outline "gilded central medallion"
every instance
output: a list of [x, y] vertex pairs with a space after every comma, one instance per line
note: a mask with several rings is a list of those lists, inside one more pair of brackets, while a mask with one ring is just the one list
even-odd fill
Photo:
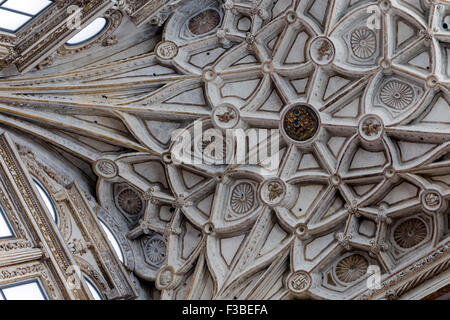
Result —
[[308, 140], [314, 137], [317, 132], [319, 125], [319, 119], [315, 111], [311, 108], [305, 105], [298, 105], [292, 107], [285, 113], [283, 121], [283, 128], [288, 137], [296, 141], [303, 142]]

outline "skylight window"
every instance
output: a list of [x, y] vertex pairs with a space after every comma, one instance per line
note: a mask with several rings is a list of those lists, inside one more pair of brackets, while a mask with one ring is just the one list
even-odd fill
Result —
[[100, 221], [100, 223], [103, 229], [106, 234], [108, 239], [117, 255], [120, 261], [123, 262], [123, 255], [120, 247], [115, 237], [110, 230], [104, 223]]
[[52, 217], [56, 224], [58, 221], [58, 219], [56, 211], [52, 201], [49, 194], [45, 189], [37, 180], [33, 178], [33, 180], [34, 184], [38, 191], [40, 196], [48, 210]]
[[4, 215], [3, 211], [0, 207], [0, 239], [2, 239], [9, 238], [13, 236], [13, 234], [10, 227], [8, 222], [5, 216]]
[[67, 40], [67, 45], [77, 45], [81, 44], [90, 40], [99, 34], [103, 31], [108, 21], [104, 18], [97, 18], [68, 41]]
[[33, 280], [25, 283], [9, 285], [4, 287], [0, 288], [0, 300], [47, 300], [43, 290], [41, 286], [37, 280]]
[[51, 5], [54, 2], [47, 0], [35, 0], [31, 1], [27, 0], [0, 0], [0, 29], [2, 29], [11, 32], [15, 32], [18, 30], [35, 17], [41, 12]]
[[27, 14], [32, 15], [36, 15], [46, 8], [51, 4], [52, 4], [52, 1], [44, 0], [7, 0], [2, 6], [2, 7]]

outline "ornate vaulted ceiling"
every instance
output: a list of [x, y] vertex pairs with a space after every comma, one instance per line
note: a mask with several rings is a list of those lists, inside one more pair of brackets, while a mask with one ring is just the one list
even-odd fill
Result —
[[[450, 3], [436, 0], [256, 0], [126, 1], [81, 1], [86, 24], [101, 16], [107, 18], [107, 26], [97, 37], [75, 47], [63, 44], [76, 33], [62, 24], [57, 27], [41, 21], [50, 15], [65, 11], [70, 1], [57, 1], [44, 16], [38, 16], [23, 34], [0, 38], [4, 54], [0, 85], [0, 124], [18, 137], [19, 144], [41, 144], [58, 158], [45, 165], [57, 171], [67, 165], [77, 173], [57, 172], [63, 181], [80, 179], [98, 215], [113, 231], [124, 254], [124, 266], [144, 283], [154, 283], [162, 299], [347, 299], [422, 298], [448, 284], [450, 170], [449, 43]], [[171, 155], [178, 143], [171, 141], [171, 132], [192, 133], [196, 122], [224, 133], [228, 128], [279, 130], [279, 147], [273, 155], [279, 158], [276, 168], [267, 169], [262, 161], [251, 164], [189, 164], [176, 161]], [[201, 149], [214, 142], [195, 134], [189, 144]], [[381, 284], [377, 287], [367, 287], [373, 270], [380, 270]]]

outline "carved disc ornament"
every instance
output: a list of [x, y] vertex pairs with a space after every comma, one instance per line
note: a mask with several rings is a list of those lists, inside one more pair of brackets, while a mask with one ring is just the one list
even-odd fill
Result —
[[[98, 177], [96, 192], [100, 204], [115, 214], [130, 241], [138, 241], [157, 232], [164, 235], [167, 250], [163, 259], [164, 244], [156, 238], [137, 247], [136, 266], [142, 261], [142, 279], [154, 279], [163, 299], [288, 299], [293, 298], [350, 299], [382, 297], [388, 285], [370, 291], [363, 280], [370, 265], [381, 268], [381, 281], [409, 281], [419, 274], [420, 265], [406, 278], [403, 271], [448, 244], [448, 205], [450, 182], [450, 93], [450, 33], [441, 26], [450, 9], [449, 1], [358, 1], [330, 0], [228, 1], [190, 0], [171, 2], [160, 11], [169, 17], [157, 38], [143, 39], [144, 32], [140, 28], [139, 44], [125, 51], [118, 32], [119, 45], [108, 47], [106, 59], [99, 52], [94, 63], [57, 75], [55, 65], [42, 76], [38, 73], [0, 80], [1, 122], [35, 135], [80, 159], [80, 168], [89, 161]], [[374, 7], [380, 15], [379, 28], [368, 25]], [[130, 218], [144, 213], [146, 229]], [[416, 282], [400, 287], [413, 289], [423, 282]], [[151, 43], [158, 43], [151, 52], [144, 50]], [[150, 189], [145, 202], [139, 197]], [[145, 27], [143, 16], [135, 20]], [[263, 148], [249, 147], [253, 141]], [[79, 65], [85, 58], [73, 62]]]
[[188, 23], [188, 27], [191, 32], [196, 35], [200, 35], [208, 33], [213, 30], [219, 25], [221, 18], [219, 12], [212, 9], [208, 9], [204, 11], [191, 18]]
[[104, 179], [108, 179], [116, 177], [118, 173], [118, 169], [116, 164], [111, 160], [107, 159], [101, 159], [96, 162], [96, 163], [94, 167], [95, 172], [100, 176], [106, 178]]
[[345, 283], [349, 283], [357, 280], [366, 274], [368, 266], [367, 260], [362, 256], [358, 254], [354, 254], [356, 255], [351, 255], [343, 259], [337, 264], [335, 269], [336, 275], [338, 279]]
[[255, 201], [255, 191], [253, 186], [249, 183], [241, 183], [235, 186], [232, 192], [231, 198], [230, 202], [231, 208], [235, 213], [240, 214], [244, 214], [248, 212], [253, 208]]
[[316, 64], [321, 65], [326, 65], [332, 62], [335, 56], [335, 48], [333, 44], [330, 40], [325, 37], [319, 37], [315, 39], [311, 42], [310, 52], [311, 58]]
[[166, 242], [162, 236], [158, 235], [155, 235], [146, 237], [142, 240], [144, 253], [147, 262], [151, 265], [155, 267], [161, 266], [164, 261], [166, 257], [166, 253], [167, 247]]
[[408, 220], [407, 220], [398, 225], [394, 231], [394, 239], [397, 244], [401, 247], [407, 249], [414, 247], [420, 243], [426, 238], [427, 234], [427, 228], [424, 222], [421, 219], [413, 218]]
[[287, 282], [288, 287], [291, 292], [295, 295], [299, 295], [307, 291], [311, 286], [312, 281], [311, 277], [308, 272], [304, 271], [296, 271], [288, 277]]
[[376, 37], [375, 32], [367, 28], [360, 28], [352, 32], [351, 37], [351, 47], [353, 52], [358, 58], [365, 59], [369, 58], [375, 53], [377, 48]]
[[306, 141], [314, 137], [317, 132], [319, 128], [319, 121], [318, 117], [316, 113], [311, 107], [304, 105], [300, 105], [298, 106], [294, 106], [288, 109], [284, 116], [283, 123], [283, 128], [288, 137], [295, 141], [302, 142]]
[[142, 211], [143, 206], [143, 202], [140, 196], [135, 190], [131, 189], [125, 189], [118, 194], [117, 199], [118, 204], [122, 210], [129, 214], [133, 215], [137, 214]]
[[389, 107], [398, 110], [403, 110], [410, 106], [413, 101], [414, 97], [414, 92], [411, 86], [406, 83], [396, 80], [391, 80], [384, 85], [381, 89], [379, 94], [381, 101]]
[[176, 44], [174, 42], [170, 41], [166, 41], [158, 44], [155, 49], [155, 52], [158, 57], [164, 60], [168, 60], [174, 58], [178, 53], [178, 48]]

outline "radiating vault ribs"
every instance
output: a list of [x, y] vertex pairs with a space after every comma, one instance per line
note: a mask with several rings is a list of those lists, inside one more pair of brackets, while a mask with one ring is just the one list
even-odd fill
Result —
[[[381, 24], [380, 30], [367, 28], [367, 5], [355, 5], [345, 13], [336, 8], [319, 23], [308, 3], [290, 6], [277, 15], [269, 3], [261, 2], [262, 9], [272, 12], [272, 19], [252, 21], [253, 28], [244, 30], [242, 25], [235, 25], [241, 13], [249, 14], [245, 4], [228, 1], [223, 26], [215, 33], [223, 52], [214, 62], [195, 74], [201, 76], [212, 111], [212, 123], [218, 129], [266, 127], [279, 129], [282, 137], [280, 148], [283, 152], [278, 170], [269, 173], [260, 170], [258, 165], [177, 167], [169, 170], [169, 179], [177, 194], [183, 190], [193, 202], [193, 206], [182, 208], [182, 212], [206, 240], [195, 247], [195, 257], [206, 257], [209, 271], [218, 285], [213, 297], [235, 297], [246, 281], [257, 275], [253, 272], [281, 262], [274, 257], [285, 254], [290, 263], [282, 291], [296, 297], [336, 297], [335, 292], [342, 296], [367, 290], [366, 281], [368, 267], [378, 267], [384, 276], [400, 266], [412, 248], [423, 250], [431, 247], [431, 221], [442, 221], [446, 198], [439, 187], [434, 191], [435, 180], [420, 173], [447, 150], [447, 146], [436, 142], [436, 137], [422, 120], [433, 118], [431, 110], [437, 106], [449, 107], [447, 94], [443, 94], [439, 104], [424, 96], [437, 94], [440, 79], [430, 92], [429, 78], [433, 73], [434, 56], [427, 50], [430, 66], [421, 76], [413, 68], [419, 67], [414, 59], [423, 54], [421, 32], [412, 32], [411, 39], [390, 39], [389, 35], [399, 28], [417, 26], [416, 22], [406, 23], [380, 1], [380, 11], [394, 15], [391, 33], [384, 29], [388, 24]], [[405, 226], [421, 207], [430, 219], [414, 218], [423, 223], [416, 226], [413, 234], [405, 233]], [[199, 176], [191, 191], [185, 180], [180, 178], [179, 169]], [[177, 65], [194, 70], [182, 57], [191, 54], [188, 44], [174, 60]], [[178, 260], [179, 266], [194, 262], [194, 258]], [[168, 298], [176, 292], [164, 291]], [[393, 49], [384, 51], [383, 45]], [[198, 52], [197, 44], [192, 53]]]

